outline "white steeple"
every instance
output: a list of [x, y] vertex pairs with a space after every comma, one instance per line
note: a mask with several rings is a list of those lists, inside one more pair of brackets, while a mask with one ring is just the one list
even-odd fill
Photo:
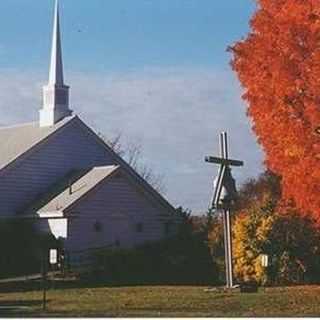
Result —
[[43, 106], [40, 112], [40, 127], [51, 126], [66, 117], [71, 115], [73, 113], [69, 108], [69, 87], [64, 84], [63, 73], [62, 51], [61, 44], [60, 26], [59, 17], [59, 5], [58, 0], [56, 0], [55, 8], [54, 21], [52, 45], [51, 60], [48, 86], [44, 86], [43, 91]]
[[52, 43], [51, 62], [50, 67], [49, 84], [54, 85], [58, 85], [63, 86], [63, 65], [62, 58], [61, 39], [60, 32], [59, 9], [59, 5], [57, 0], [56, 0], [54, 20], [53, 35]]

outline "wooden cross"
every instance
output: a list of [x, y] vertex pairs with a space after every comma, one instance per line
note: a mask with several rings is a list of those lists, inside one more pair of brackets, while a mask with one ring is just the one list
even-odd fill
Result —
[[[221, 157], [214, 157], [210, 156], [205, 158], [205, 161], [211, 163], [220, 164], [220, 167], [216, 185], [215, 185], [212, 203], [212, 207], [218, 209], [219, 207], [221, 192], [224, 185], [227, 190], [228, 187], [235, 189], [226, 191], [237, 193], [234, 184], [234, 180], [231, 175], [230, 170], [230, 166], [242, 166], [245, 164], [241, 161], [237, 160], [232, 160], [228, 158], [228, 148], [227, 133], [223, 131], [220, 135], [220, 143]], [[233, 288], [233, 275], [232, 252], [232, 238], [230, 212], [230, 203], [225, 203], [223, 207], [223, 217], [224, 237], [225, 255], [226, 277], [226, 284], [227, 288]]]
[[211, 163], [220, 164], [219, 172], [216, 186], [215, 186], [212, 203], [212, 207], [217, 208], [218, 208], [219, 202], [224, 180], [226, 175], [226, 171], [228, 170], [230, 166], [233, 166], [240, 167], [244, 165], [243, 161], [229, 159], [228, 156], [228, 148], [227, 133], [223, 131], [220, 135], [220, 153], [221, 153], [220, 157], [207, 156], [204, 161]]

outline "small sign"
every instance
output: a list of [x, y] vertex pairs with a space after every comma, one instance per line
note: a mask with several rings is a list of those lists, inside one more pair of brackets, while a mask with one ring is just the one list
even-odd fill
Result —
[[57, 249], [50, 249], [50, 251], [49, 260], [50, 264], [57, 264], [58, 262], [58, 254]]
[[259, 257], [261, 257], [261, 263], [262, 267], [268, 267], [269, 259], [268, 260], [268, 255], [264, 254], [263, 254]]

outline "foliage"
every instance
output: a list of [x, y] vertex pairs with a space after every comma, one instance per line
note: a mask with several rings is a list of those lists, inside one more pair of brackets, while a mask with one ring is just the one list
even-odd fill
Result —
[[181, 239], [172, 239], [161, 242], [145, 245], [141, 247], [129, 250], [123, 249], [110, 250], [96, 254], [95, 267], [93, 273], [89, 276], [99, 277], [97, 280], [115, 284], [207, 284], [211, 283], [215, 277], [212, 266], [210, 255], [199, 239], [191, 239], [187, 242], [182, 242]]
[[319, 269], [320, 271], [320, 250], [319, 246], [320, 240], [320, 233], [314, 226], [314, 222], [310, 219], [306, 217], [302, 217], [293, 209], [285, 214], [281, 214], [276, 217], [270, 236], [270, 241], [268, 246], [268, 250], [274, 257], [270, 272], [270, 276], [273, 281], [281, 284], [309, 282], [318, 282], [320, 279]]
[[320, 50], [319, 46], [320, 34], [320, 2], [316, 0], [257, 0], [258, 4], [257, 11], [251, 21], [251, 31], [245, 40], [237, 43], [230, 49], [234, 56], [232, 65], [245, 89], [243, 97], [249, 104], [248, 114], [253, 120], [253, 128], [266, 154], [266, 165], [274, 172], [282, 177], [282, 198], [288, 200], [293, 200], [300, 213], [304, 215], [311, 214], [318, 224], [320, 223], [320, 165], [320, 137], [319, 133], [320, 119], [320, 111], [319, 107], [320, 99]]
[[259, 205], [254, 205], [245, 213], [239, 214], [235, 219], [233, 228], [234, 238], [233, 243], [234, 265], [234, 273], [239, 280], [247, 281], [254, 280], [261, 283], [265, 281], [266, 275], [264, 268], [261, 265], [261, 260], [260, 255], [263, 253], [270, 253], [265, 250], [270, 241], [270, 234], [274, 221], [272, 201], [268, 198]]
[[264, 201], [267, 196], [269, 202], [270, 200], [273, 206], [277, 205], [281, 197], [281, 190], [280, 185], [281, 179], [271, 171], [266, 170], [256, 179], [250, 179], [243, 184], [238, 192], [238, 196], [235, 211], [239, 212], [253, 205], [258, 202]]
[[39, 272], [41, 268], [41, 263], [42, 253], [46, 244], [52, 242], [51, 237], [41, 236], [37, 234], [33, 226], [33, 221], [23, 220], [2, 220], [0, 223], [0, 277], [4, 277], [20, 275], [25, 275], [36, 272]]
[[[271, 223], [272, 213], [280, 197], [280, 179], [270, 171], [266, 171], [256, 179], [251, 179], [242, 185], [238, 193], [238, 198], [234, 209], [233, 226], [234, 236], [238, 237], [239, 241], [234, 247], [235, 265], [235, 272], [240, 279], [251, 280], [257, 279], [252, 275], [259, 274], [259, 279], [263, 279], [264, 275], [257, 252], [261, 252], [261, 242], [267, 236], [269, 224]], [[223, 224], [222, 217], [218, 214], [213, 215], [213, 212], [208, 212], [209, 224], [208, 237], [210, 250], [214, 261], [219, 271], [219, 283], [225, 283], [225, 268]], [[245, 215], [246, 211], [250, 211], [251, 215]], [[263, 216], [260, 216], [262, 209], [264, 212]], [[240, 223], [239, 214], [243, 219]], [[258, 235], [261, 241], [256, 241]]]
[[176, 213], [179, 218], [180, 218], [180, 222], [179, 226], [180, 228], [178, 231], [180, 237], [184, 236], [189, 237], [192, 235], [194, 228], [192, 213], [190, 210], [182, 208], [183, 207], [179, 207], [176, 209]]
[[213, 261], [217, 270], [218, 278], [217, 280], [220, 284], [225, 283], [225, 260], [224, 255], [223, 228], [223, 224], [222, 220], [220, 216], [214, 216], [209, 213], [208, 234], [208, 244]]
[[133, 249], [116, 249], [103, 251], [95, 254], [95, 267], [92, 275], [100, 275], [99, 280], [113, 283], [124, 284], [168, 284], [211, 284], [217, 277], [207, 245], [206, 238], [206, 233], [201, 230], [194, 231], [190, 211], [178, 207], [177, 212], [182, 221], [178, 234], [174, 237], [157, 242], [149, 243]]
[[[302, 217], [293, 209], [287, 211], [286, 214], [277, 212], [272, 200], [266, 198], [252, 206], [245, 212], [236, 216], [234, 226], [234, 242], [233, 242], [235, 265], [234, 271], [238, 279], [246, 281], [250, 280], [254, 280], [260, 283], [265, 283], [268, 278], [269, 283], [278, 284], [287, 284], [311, 282], [319, 281], [320, 253], [319, 242], [320, 244], [320, 233], [314, 226], [314, 222], [310, 219], [306, 217]], [[267, 254], [269, 257], [270, 265], [267, 269], [262, 267], [261, 262], [261, 254]]]

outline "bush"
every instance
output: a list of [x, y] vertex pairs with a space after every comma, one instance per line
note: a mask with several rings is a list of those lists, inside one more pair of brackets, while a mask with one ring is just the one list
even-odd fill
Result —
[[290, 211], [285, 214], [277, 215], [270, 234], [270, 240], [268, 248], [273, 257], [269, 276], [276, 283], [284, 284], [299, 283], [314, 283], [320, 281], [320, 249], [319, 245], [320, 241], [320, 235], [319, 230], [311, 219], [307, 217], [302, 217], [294, 211]]
[[[240, 281], [254, 280], [260, 283], [264, 283], [268, 279], [269, 283], [276, 284], [296, 284], [316, 282], [319, 281], [320, 259], [320, 235], [313, 222], [308, 217], [302, 217], [294, 212], [287, 212], [287, 214], [280, 214], [273, 210], [267, 210], [265, 206], [253, 208], [244, 214], [236, 216], [234, 227], [234, 244], [235, 274]], [[270, 266], [266, 269], [261, 266], [260, 254], [268, 254]]]
[[225, 270], [224, 242], [223, 225], [222, 218], [219, 216], [213, 216], [209, 212], [208, 233], [208, 243], [210, 250], [211, 255], [214, 266], [215, 273], [217, 274], [217, 283], [222, 284], [226, 283]]
[[25, 275], [41, 271], [41, 262], [43, 246], [44, 246], [51, 241], [52, 243], [52, 238], [47, 236], [39, 236], [34, 229], [32, 221], [22, 220], [2, 220], [0, 223], [0, 277], [2, 278], [21, 275]]
[[270, 233], [274, 222], [273, 207], [269, 199], [265, 199], [262, 206], [253, 206], [248, 212], [240, 214], [236, 216], [233, 228], [233, 242], [234, 264], [234, 271], [235, 275], [239, 281], [255, 281], [259, 283], [264, 283], [267, 275], [266, 270], [262, 267], [260, 255], [270, 253], [266, 248], [270, 240]]
[[111, 283], [127, 284], [214, 284], [217, 278], [217, 271], [215, 270], [207, 243], [207, 233], [201, 230], [195, 231], [193, 229], [189, 213], [179, 209], [182, 222], [178, 235], [174, 237], [159, 242], [146, 244], [137, 248], [131, 249], [117, 249], [96, 253], [94, 256], [94, 269], [90, 276], [94, 279]]
[[210, 255], [207, 249], [200, 240], [196, 238], [187, 242], [180, 239], [173, 239], [146, 245], [133, 249], [117, 249], [96, 253], [94, 259], [94, 269], [91, 276], [98, 276], [99, 281], [103, 279], [109, 282], [123, 284], [205, 284], [212, 283], [216, 276], [213, 272], [213, 268]]

